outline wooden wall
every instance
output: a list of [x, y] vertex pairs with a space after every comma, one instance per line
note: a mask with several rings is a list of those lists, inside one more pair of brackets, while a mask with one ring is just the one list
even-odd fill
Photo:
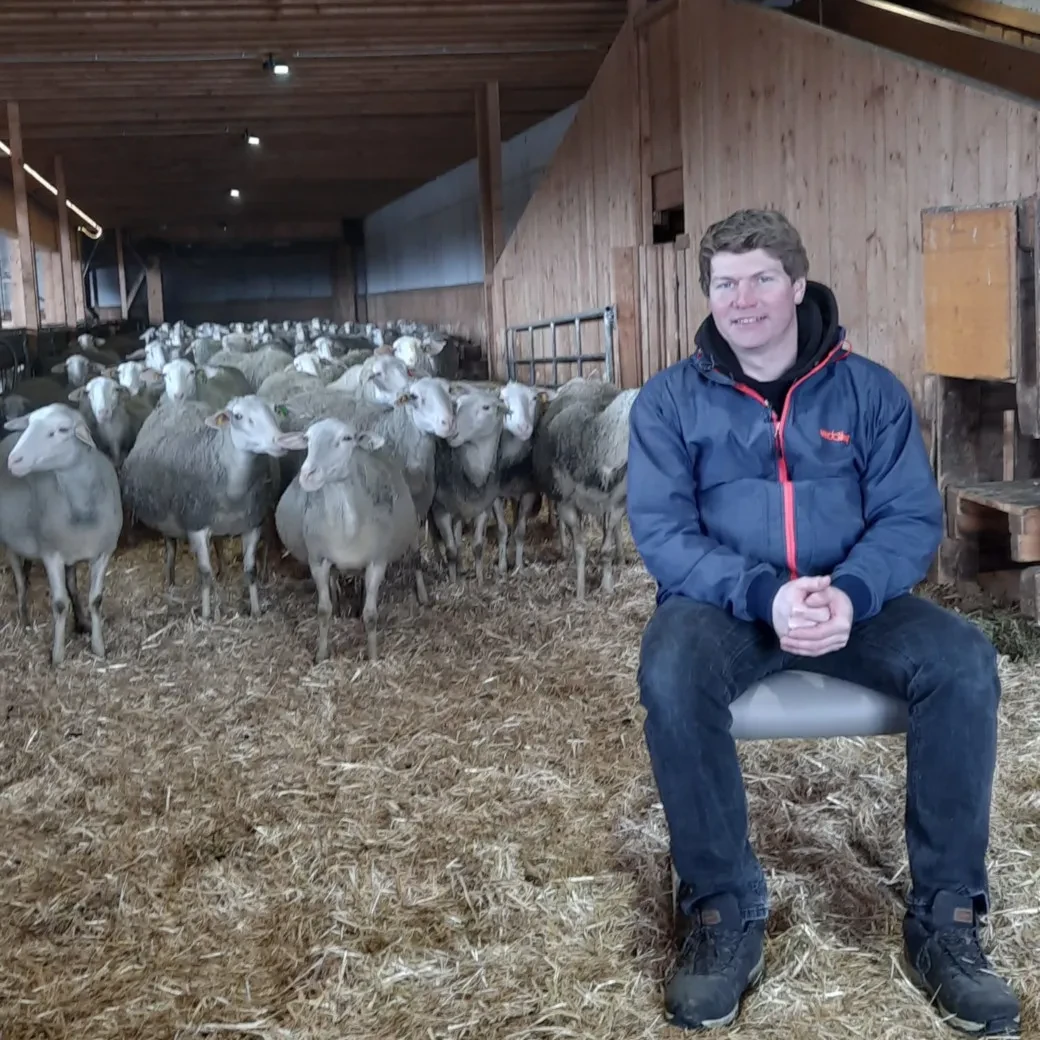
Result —
[[[30, 198], [29, 212], [32, 236], [35, 245], [48, 249], [59, 249], [58, 221], [54, 213], [45, 209]], [[0, 180], [0, 230], [13, 236], [17, 235], [13, 188], [9, 182]]]
[[[54, 209], [47, 209], [30, 196], [29, 205], [30, 232], [34, 248], [34, 258], [38, 268], [38, 300], [41, 326], [66, 325], [61, 263], [59, 223]], [[10, 240], [12, 250], [19, 248], [13, 188], [9, 181], [0, 180], [0, 232]], [[13, 301], [7, 300], [5, 309], [0, 315], [0, 324], [6, 327], [14, 324], [15, 313], [11, 309]], [[10, 272], [5, 269], [0, 272], [0, 276], [10, 277]], [[78, 234], [73, 230], [74, 247]], [[21, 291], [10, 285], [11, 292]], [[74, 216], [71, 227], [75, 228]], [[0, 265], [4, 261], [0, 255]]]
[[407, 290], [365, 296], [367, 307], [367, 320], [378, 322], [397, 320], [411, 320], [436, 323], [482, 345], [486, 342], [483, 284], [470, 284], [442, 288]]
[[[675, 9], [637, 32], [630, 22], [621, 33], [496, 269], [496, 285], [506, 300], [506, 323], [551, 317], [574, 306], [615, 304], [637, 334], [620, 336], [621, 364], [645, 379], [662, 364], [688, 353], [707, 306], [697, 283], [696, 243], [706, 226], [740, 206], [774, 206], [784, 210], [802, 231], [810, 256], [812, 277], [833, 285], [853, 348], [893, 368], [920, 400], [924, 351], [921, 210], [932, 206], [988, 203], [1038, 192], [1038, 108], [778, 13], [727, 0], [680, 0]], [[649, 210], [650, 176], [674, 162], [680, 155], [688, 248], [651, 245]], [[654, 351], [654, 328], [667, 324], [668, 342]], [[668, 300], [676, 300], [680, 314], [667, 314]], [[496, 353], [502, 355], [504, 340], [497, 328]]]
[[[639, 209], [634, 194], [639, 161], [637, 109], [634, 105], [633, 71], [636, 61], [636, 39], [631, 25], [625, 25], [604, 62], [595, 81], [499, 259], [495, 269], [496, 355], [504, 349], [501, 331], [504, 326], [591, 310], [614, 302], [612, 247], [634, 243]], [[500, 358], [493, 365], [493, 371], [501, 373]]]

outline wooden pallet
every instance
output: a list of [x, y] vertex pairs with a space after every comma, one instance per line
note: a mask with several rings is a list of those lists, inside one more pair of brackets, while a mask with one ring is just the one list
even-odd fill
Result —
[[954, 582], [975, 582], [1002, 600], [1016, 604], [1024, 614], [1040, 621], [1040, 480], [1019, 480], [986, 482], [967, 486], [949, 486], [946, 490], [946, 537], [942, 548], [943, 570]]

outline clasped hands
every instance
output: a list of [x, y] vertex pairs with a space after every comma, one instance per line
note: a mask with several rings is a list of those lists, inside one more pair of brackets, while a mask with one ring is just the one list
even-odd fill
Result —
[[831, 585], [829, 576], [797, 578], [783, 585], [774, 597], [772, 608], [772, 625], [780, 641], [780, 648], [786, 652], [807, 657], [818, 657], [842, 648], [847, 643], [853, 620], [853, 605], [848, 596], [841, 590]]

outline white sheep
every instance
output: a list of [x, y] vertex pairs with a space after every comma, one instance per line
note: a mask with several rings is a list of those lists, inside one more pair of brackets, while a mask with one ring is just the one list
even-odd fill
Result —
[[123, 523], [119, 481], [113, 463], [95, 446], [83, 417], [67, 405], [51, 404], [5, 424], [5, 429], [14, 433], [0, 441], [0, 542], [5, 546], [16, 584], [19, 619], [28, 626], [27, 587], [23, 561], [42, 560], [50, 586], [53, 622], [52, 665], [64, 662], [68, 610], [71, 602], [77, 630], [86, 630], [76, 586], [76, 564], [89, 561], [89, 601], [91, 646], [96, 656], [104, 659], [105, 649], [100, 609], [107, 566], [117, 546]]
[[78, 387], [69, 393], [69, 399], [79, 405], [95, 443], [112, 461], [118, 471], [152, 409], [151, 402], [144, 396], [132, 397], [126, 389], [109, 376], [95, 376], [83, 387]]
[[380, 435], [360, 430], [353, 424], [330, 418], [314, 422], [306, 431], [282, 434], [281, 445], [288, 450], [307, 450], [305, 462], [275, 508], [275, 525], [282, 543], [296, 559], [308, 563], [317, 589], [319, 632], [316, 661], [328, 658], [328, 641], [332, 604], [329, 579], [333, 566], [341, 571], [364, 569], [365, 596], [362, 616], [367, 638], [368, 659], [377, 660], [378, 593], [388, 565], [405, 555], [417, 542], [419, 526], [402, 466], [392, 459], [376, 452], [384, 445]]

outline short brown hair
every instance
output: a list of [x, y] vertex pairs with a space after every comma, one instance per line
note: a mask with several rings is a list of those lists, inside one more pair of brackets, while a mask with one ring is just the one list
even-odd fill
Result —
[[763, 249], [782, 263], [785, 271], [792, 281], [807, 276], [809, 268], [808, 256], [799, 233], [783, 214], [776, 210], [756, 209], [741, 209], [711, 225], [703, 235], [699, 248], [699, 273], [700, 285], [705, 295], [709, 293], [712, 257], [719, 252], [740, 253]]

